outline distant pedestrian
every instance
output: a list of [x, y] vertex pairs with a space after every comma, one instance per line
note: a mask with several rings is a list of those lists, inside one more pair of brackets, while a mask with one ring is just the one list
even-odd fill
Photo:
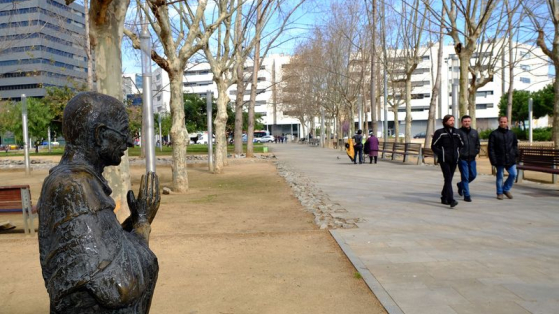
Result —
[[362, 130], [359, 129], [355, 135], [353, 136], [354, 144], [354, 164], [357, 164], [357, 156], [359, 156], [359, 164], [363, 163], [363, 142]]
[[369, 137], [366, 142], [364, 148], [364, 152], [369, 155], [370, 163], [371, 164], [373, 163], [373, 159], [374, 159], [374, 163], [377, 164], [378, 150], [379, 146], [379, 142], [378, 137], [374, 136], [373, 132], [369, 132]]
[[453, 115], [446, 115], [443, 119], [443, 128], [436, 130], [433, 136], [431, 148], [436, 155], [444, 177], [444, 185], [441, 194], [441, 204], [450, 205], [451, 209], [459, 203], [453, 198], [452, 179], [458, 163], [459, 157], [459, 150], [464, 145], [458, 130], [454, 127], [455, 119]]
[[471, 197], [469, 188], [469, 184], [477, 177], [476, 158], [480, 151], [480, 142], [478, 133], [475, 129], [471, 128], [471, 117], [468, 115], [464, 115], [461, 119], [462, 126], [459, 130], [464, 144], [460, 151], [460, 157], [458, 165], [461, 175], [461, 181], [457, 183], [458, 190], [458, 194], [464, 197], [464, 201], [471, 202]]
[[[488, 144], [488, 152], [491, 165], [495, 167], [497, 171], [496, 178], [496, 187], [497, 199], [503, 200], [503, 195], [510, 199], [514, 198], [510, 192], [517, 174], [516, 163], [518, 155], [518, 141], [515, 133], [508, 129], [508, 119], [505, 115], [499, 118], [499, 127], [490, 134]], [[505, 168], [509, 175], [507, 179], [504, 183], [503, 181]]]

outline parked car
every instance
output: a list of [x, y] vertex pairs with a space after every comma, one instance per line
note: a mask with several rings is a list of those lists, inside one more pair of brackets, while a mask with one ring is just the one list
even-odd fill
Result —
[[[208, 135], [209, 134], [205, 133], [200, 137], [199, 136], [198, 143], [203, 144], [208, 144]], [[215, 143], [215, 135], [212, 135], [212, 143]]]
[[275, 137], [272, 135], [267, 135], [257, 138], [255, 138], [255, 142], [260, 143], [264, 143], [273, 142], [275, 141]]
[[[403, 133], [399, 133], [399, 137], [398, 135], [399, 138], [404, 138], [405, 136], [405, 134]], [[397, 137], [395, 136], [397, 135], [393, 134], [389, 137]]]
[[426, 133], [425, 132], [421, 132], [415, 135], [414, 136], [413, 138], [424, 138], [426, 137]]

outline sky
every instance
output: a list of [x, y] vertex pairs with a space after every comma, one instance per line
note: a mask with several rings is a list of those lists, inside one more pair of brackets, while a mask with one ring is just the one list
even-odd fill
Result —
[[[325, 13], [315, 4], [319, 3], [323, 5], [325, 1], [311, 0], [307, 0], [307, 2], [295, 12], [291, 18], [293, 22], [280, 38], [277, 39], [276, 43], [281, 43], [270, 51], [269, 54], [292, 54], [295, 46], [298, 40], [306, 35], [315, 23]], [[122, 65], [123, 73], [141, 73], [141, 66], [139, 56], [139, 51], [130, 48], [129, 40], [124, 37], [122, 49]], [[136, 9], [131, 3], [129, 10], [129, 15], [135, 15]], [[203, 58], [201, 53], [193, 59], [198, 59]], [[152, 71], [157, 66], [152, 62]], [[299, 0], [288, 0], [294, 3]]]

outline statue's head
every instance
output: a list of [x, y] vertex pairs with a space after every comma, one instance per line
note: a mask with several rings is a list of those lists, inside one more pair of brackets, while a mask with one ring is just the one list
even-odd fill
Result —
[[97, 154], [94, 156], [89, 156], [101, 161], [105, 165], [116, 165], [120, 164], [121, 158], [128, 147], [133, 147], [133, 142], [129, 134], [129, 121], [127, 112], [123, 103], [110, 96], [95, 92], [83, 92], [78, 94], [70, 100], [65, 108], [63, 115], [63, 133], [67, 144], [66, 153]]

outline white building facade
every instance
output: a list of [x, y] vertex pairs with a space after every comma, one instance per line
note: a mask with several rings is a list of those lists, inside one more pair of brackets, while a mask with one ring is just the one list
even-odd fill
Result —
[[[434, 45], [431, 49], [424, 48], [421, 61], [412, 76], [412, 98], [411, 102], [412, 114], [412, 136], [417, 133], [424, 132], [426, 128], [433, 86], [437, 69], [438, 45]], [[553, 82], [549, 74], [549, 64], [548, 59], [539, 48], [519, 44], [513, 49], [514, 75], [513, 89], [534, 92]], [[498, 124], [497, 119], [499, 115], [499, 102], [502, 95], [507, 92], [510, 84], [508, 69], [509, 59], [508, 51], [506, 49], [505, 57], [495, 61], [495, 73], [492, 81], [477, 90], [476, 97], [476, 116], [478, 129], [496, 128]], [[451, 45], [443, 46], [443, 63], [441, 75], [441, 82], [440, 98], [437, 102], [437, 109], [436, 113], [437, 127], [442, 127], [442, 117], [447, 114], [453, 114], [452, 105], [452, 90], [453, 78], [458, 85], [459, 71], [459, 64], [454, 47]], [[399, 107], [398, 117], [401, 133], [404, 129], [406, 115], [404, 102]], [[393, 128], [394, 114], [389, 106], [387, 117], [389, 122], [389, 133]], [[479, 55], [475, 53], [470, 63], [473, 65]], [[380, 121], [384, 121], [384, 114], [382, 109], [379, 116]], [[547, 119], [543, 119], [540, 124], [547, 124]], [[383, 104], [383, 97], [381, 97], [381, 107]], [[380, 122], [378, 127], [382, 129]]]

